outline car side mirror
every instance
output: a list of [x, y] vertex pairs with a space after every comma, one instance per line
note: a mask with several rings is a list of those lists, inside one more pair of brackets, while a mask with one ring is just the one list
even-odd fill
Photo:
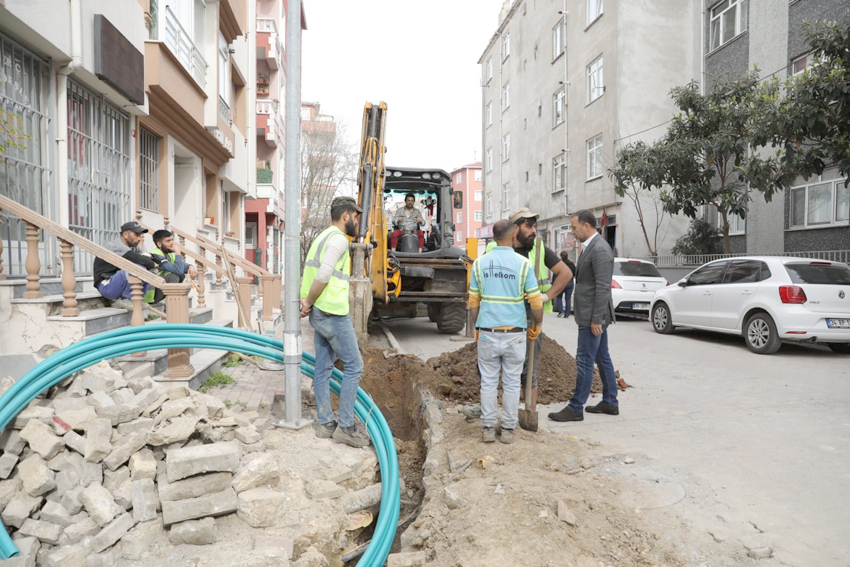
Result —
[[682, 279], [677, 282], [677, 285], [682, 288], [687, 287], [688, 284], [687, 279]]

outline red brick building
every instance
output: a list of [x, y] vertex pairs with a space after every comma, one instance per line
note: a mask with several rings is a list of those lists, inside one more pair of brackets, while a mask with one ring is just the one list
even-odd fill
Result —
[[482, 226], [483, 212], [482, 163], [478, 162], [460, 167], [451, 172], [452, 186], [455, 193], [461, 192], [462, 196], [463, 209], [453, 209], [455, 229], [455, 242], [457, 246], [465, 246], [467, 238], [474, 237], [475, 231]]

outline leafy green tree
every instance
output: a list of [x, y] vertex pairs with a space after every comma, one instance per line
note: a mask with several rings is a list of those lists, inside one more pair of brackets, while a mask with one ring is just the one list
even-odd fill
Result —
[[691, 221], [688, 232], [677, 239], [672, 251], [673, 255], [700, 255], [719, 254], [723, 252], [723, 246], [719, 229], [709, 222], [701, 218], [696, 218]]

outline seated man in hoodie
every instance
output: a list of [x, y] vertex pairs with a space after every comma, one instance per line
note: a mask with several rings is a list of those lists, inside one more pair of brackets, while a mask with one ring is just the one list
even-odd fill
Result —
[[[104, 260], [96, 257], [93, 264], [93, 284], [103, 297], [113, 301], [113, 306], [132, 311], [131, 294], [131, 286], [128, 280], [128, 274]], [[159, 265], [159, 261], [142, 253], [138, 246], [142, 240], [142, 234], [149, 232], [140, 226], [138, 222], [130, 221], [121, 226], [120, 236], [106, 243], [105, 248], [134, 263], [149, 271], [155, 272]], [[143, 286], [143, 294], [147, 292], [150, 286], [146, 282]]]
[[[159, 269], [158, 274], [168, 283], [181, 283], [187, 274], [193, 279], [197, 277], [197, 269], [192, 265], [186, 263], [179, 246], [170, 230], [157, 230], [153, 235], [154, 249], [150, 250], [151, 258], [159, 262]], [[145, 297], [145, 301], [149, 303], [159, 303], [164, 298], [164, 294], [161, 290], [153, 288], [149, 290]]]

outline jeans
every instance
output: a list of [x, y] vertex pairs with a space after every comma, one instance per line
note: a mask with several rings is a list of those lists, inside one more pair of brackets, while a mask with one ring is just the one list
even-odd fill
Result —
[[571, 299], [574, 288], [574, 281], [571, 281], [565, 288], [554, 300], [554, 304], [553, 306], [555, 311], [562, 314], [566, 317], [569, 317], [571, 313]]
[[[126, 299], [131, 299], [131, 285], [128, 280], [128, 274], [124, 270], [120, 270], [112, 275], [108, 283], [101, 282], [98, 286], [98, 290], [104, 298], [111, 300]], [[143, 282], [142, 287], [142, 296], [144, 297], [151, 285]], [[147, 268], [139, 266], [144, 270]]]
[[577, 365], [577, 374], [575, 391], [568, 404], [569, 409], [582, 413], [584, 405], [588, 398], [592, 386], [594, 362], [598, 365], [603, 386], [603, 402], [615, 407], [618, 407], [617, 394], [617, 387], [614, 367], [609, 354], [607, 329], [609, 325], [603, 325], [603, 334], [594, 337], [590, 327], [579, 326], [579, 330], [576, 361]]
[[480, 397], [482, 414], [481, 419], [483, 427], [494, 427], [496, 423], [497, 407], [497, 393], [500, 373], [501, 371], [503, 392], [502, 403], [503, 408], [501, 426], [505, 429], [515, 429], [518, 421], [518, 409], [520, 393], [520, 375], [526, 352], [526, 333], [500, 333], [480, 331], [478, 343], [478, 364], [481, 375]]
[[364, 367], [353, 326], [348, 315], [341, 316], [326, 314], [314, 306], [309, 315], [311, 325], [315, 331], [315, 341], [316, 361], [313, 382], [314, 394], [316, 399], [318, 420], [320, 424], [327, 424], [334, 421], [334, 414], [331, 406], [329, 381], [333, 368], [335, 357], [339, 357], [344, 367], [340, 394], [339, 413], [339, 427], [350, 427], [354, 425], [354, 408], [361, 375]]

